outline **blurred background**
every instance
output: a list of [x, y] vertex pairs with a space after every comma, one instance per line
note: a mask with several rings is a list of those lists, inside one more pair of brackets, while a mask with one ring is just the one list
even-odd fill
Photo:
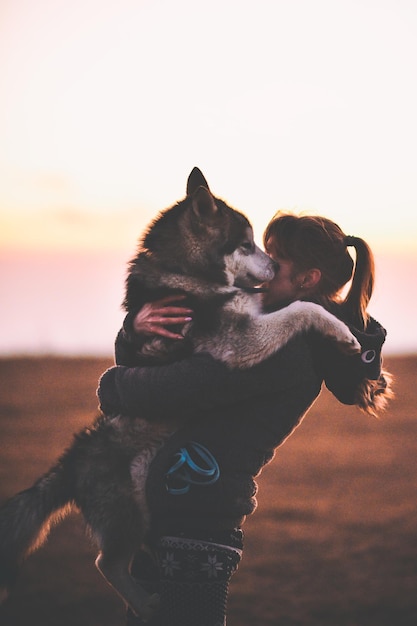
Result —
[[126, 265], [135, 250], [137, 238], [152, 217], [184, 196], [187, 176], [195, 164], [203, 170], [214, 193], [245, 213], [253, 223], [259, 244], [266, 224], [277, 209], [322, 213], [336, 221], [346, 233], [365, 237], [375, 251], [378, 281], [370, 312], [388, 329], [386, 353], [413, 353], [417, 350], [415, 280], [417, 269], [417, 152], [417, 89], [415, 77], [417, 6], [414, 0], [213, 0], [209, 3], [184, 0], [3, 0], [0, 4], [0, 282], [1, 303], [0, 354], [112, 355], [113, 339], [123, 317], [121, 306]]
[[[96, 385], [100, 373], [112, 364], [113, 341], [123, 319], [122, 302], [127, 262], [134, 254], [138, 237], [157, 212], [184, 197], [187, 177], [194, 165], [202, 169], [214, 193], [245, 213], [253, 223], [258, 244], [268, 221], [278, 209], [323, 214], [336, 221], [347, 234], [365, 237], [375, 252], [378, 281], [369, 311], [389, 330], [386, 344], [387, 366], [395, 377], [396, 399], [379, 421], [338, 403], [325, 389], [303, 423], [280, 450], [260, 478], [259, 508], [245, 525], [247, 549], [238, 574], [233, 580], [228, 623], [232, 626], [409, 626], [417, 625], [416, 454], [417, 299], [414, 293], [417, 271], [417, 82], [417, 2], [411, 0], [148, 0], [0, 0], [0, 500], [27, 486], [53, 463], [76, 431], [90, 423], [97, 411]], [[94, 568], [95, 551], [86, 539], [80, 516], [74, 515], [54, 531], [46, 547], [28, 559], [10, 601], [0, 607], [1, 625], [113, 626], [124, 622], [124, 606]]]

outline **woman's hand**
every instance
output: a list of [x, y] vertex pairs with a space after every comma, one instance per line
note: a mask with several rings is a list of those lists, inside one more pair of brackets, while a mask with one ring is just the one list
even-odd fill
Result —
[[175, 325], [181, 325], [191, 321], [193, 311], [189, 308], [177, 306], [169, 306], [169, 304], [183, 300], [186, 296], [178, 295], [172, 295], [150, 303], [146, 303], [138, 313], [133, 321], [133, 328], [136, 333], [146, 335], [157, 335], [173, 339], [183, 339], [183, 335], [172, 332], [166, 328], [166, 326]]

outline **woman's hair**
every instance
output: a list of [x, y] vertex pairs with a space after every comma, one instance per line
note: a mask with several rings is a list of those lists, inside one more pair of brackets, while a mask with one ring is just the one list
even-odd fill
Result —
[[[374, 281], [374, 261], [372, 251], [364, 240], [358, 237], [346, 236], [337, 224], [325, 217], [278, 212], [269, 223], [264, 234], [264, 248], [273, 249], [279, 257], [292, 261], [296, 274], [317, 267], [321, 272], [321, 277], [315, 294], [319, 302], [327, 309], [336, 303], [340, 308], [341, 315], [359, 327], [365, 328], [368, 320], [367, 307], [373, 291]], [[353, 246], [356, 251], [356, 261], [349, 255], [348, 246]], [[345, 297], [342, 297], [341, 290], [351, 281], [350, 287]]]

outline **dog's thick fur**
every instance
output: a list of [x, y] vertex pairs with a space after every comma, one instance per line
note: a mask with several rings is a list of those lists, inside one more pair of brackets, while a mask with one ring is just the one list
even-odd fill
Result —
[[[159, 338], [138, 346], [138, 357], [157, 362], [178, 359], [178, 350], [205, 351], [232, 367], [245, 368], [264, 360], [290, 340], [295, 334], [313, 328], [338, 341], [345, 350], [356, 352], [359, 345], [346, 326], [319, 306], [311, 303], [297, 302], [282, 310], [269, 314], [261, 314], [259, 295], [253, 292], [255, 286], [272, 279], [275, 263], [254, 244], [251, 225], [243, 215], [212, 195], [201, 172], [195, 168], [188, 179], [186, 198], [163, 213], [153, 222], [142, 240], [138, 255], [131, 262], [127, 280], [125, 304], [127, 310], [133, 312], [145, 302], [172, 293], [183, 293], [194, 310], [193, 322], [184, 329], [185, 341], [175, 342]], [[157, 597], [148, 595], [130, 576], [129, 567], [135, 551], [143, 545], [149, 521], [144, 492], [148, 467], [158, 449], [178, 424], [150, 423], [142, 418], [100, 416], [92, 426], [75, 436], [74, 442], [54, 467], [31, 487], [7, 501], [0, 510], [0, 583], [4, 596], [12, 585], [22, 561], [46, 539], [50, 525], [75, 506], [80, 510], [100, 551], [95, 565], [136, 614], [148, 619], [157, 603]]]

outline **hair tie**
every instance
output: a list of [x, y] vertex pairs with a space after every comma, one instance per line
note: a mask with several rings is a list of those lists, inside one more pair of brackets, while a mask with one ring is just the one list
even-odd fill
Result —
[[347, 247], [349, 246], [353, 246], [355, 245], [356, 237], [354, 236], [349, 236], [351, 235], [344, 237], [344, 242]]

